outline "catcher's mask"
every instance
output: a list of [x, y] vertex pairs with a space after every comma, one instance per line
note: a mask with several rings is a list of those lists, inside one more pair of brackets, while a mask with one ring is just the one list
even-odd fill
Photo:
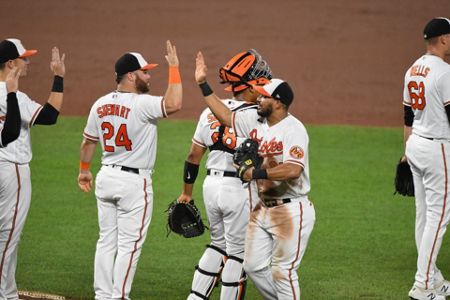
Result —
[[228, 61], [225, 66], [219, 69], [219, 76], [221, 80], [221, 83], [228, 83], [231, 85], [224, 89], [227, 91], [239, 92], [255, 84], [260, 85], [266, 84], [272, 77], [272, 73], [270, 68], [267, 63], [255, 49], [251, 49], [245, 52], [240, 52]]

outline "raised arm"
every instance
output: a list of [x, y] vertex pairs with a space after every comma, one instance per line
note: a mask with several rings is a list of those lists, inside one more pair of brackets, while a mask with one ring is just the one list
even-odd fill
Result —
[[63, 84], [65, 73], [65, 53], [61, 56], [57, 47], [53, 47], [52, 52], [52, 56], [50, 64], [50, 68], [54, 75], [54, 79], [52, 89], [49, 98], [47, 102], [42, 109], [36, 119], [35, 124], [47, 125], [51, 125], [56, 123], [59, 113], [62, 107], [63, 101]]
[[167, 114], [169, 115], [178, 111], [182, 108], [182, 86], [181, 79], [179, 71], [179, 61], [178, 59], [175, 45], [172, 45], [168, 39], [167, 44], [167, 54], [165, 57], [168, 63], [169, 67], [169, 76], [168, 87], [165, 94], [164, 99], [164, 103]]
[[220, 122], [222, 124], [229, 127], [232, 127], [231, 117], [232, 113], [230, 109], [223, 103], [211, 89], [208, 84], [206, 80], [207, 72], [207, 67], [205, 63], [204, 58], [201, 52], [199, 51], [196, 58], [196, 66], [195, 77], [196, 81], [200, 88], [205, 99], [206, 103], [216, 117]]

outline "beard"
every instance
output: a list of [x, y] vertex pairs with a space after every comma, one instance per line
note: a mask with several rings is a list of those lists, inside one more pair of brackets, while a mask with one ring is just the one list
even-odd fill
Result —
[[257, 113], [260, 117], [266, 118], [272, 114], [272, 108], [273, 107], [269, 106], [264, 109], [261, 107], [258, 108]]
[[148, 93], [149, 91], [148, 83], [138, 77], [136, 77], [135, 86], [137, 91], [142, 94]]

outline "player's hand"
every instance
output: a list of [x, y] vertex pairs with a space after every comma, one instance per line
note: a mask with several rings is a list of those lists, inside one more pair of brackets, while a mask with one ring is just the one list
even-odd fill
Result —
[[54, 74], [55, 75], [62, 77], [64, 77], [65, 73], [65, 55], [64, 53], [61, 57], [59, 51], [58, 47], [53, 47], [52, 51], [52, 55], [51, 59], [50, 68]]
[[183, 193], [178, 197], [177, 201], [181, 203], [187, 203], [191, 201], [192, 200], [192, 196], [190, 195], [188, 195], [184, 193]]
[[172, 45], [169, 39], [166, 43], [167, 49], [167, 54], [165, 57], [169, 65], [169, 67], [178, 67], [179, 65], [179, 61], [178, 59], [175, 45]]
[[85, 192], [89, 192], [91, 190], [93, 182], [93, 178], [91, 172], [89, 171], [80, 171], [78, 178], [78, 185], [81, 190]]
[[207, 71], [207, 67], [204, 60], [203, 54], [199, 51], [196, 58], [196, 62], [195, 79], [198, 85], [199, 84], [204, 83], [206, 80]]
[[8, 73], [8, 74], [5, 80], [7, 92], [9, 93], [12, 92], [17, 92], [19, 83], [19, 79], [21, 71], [19, 68], [15, 67]]

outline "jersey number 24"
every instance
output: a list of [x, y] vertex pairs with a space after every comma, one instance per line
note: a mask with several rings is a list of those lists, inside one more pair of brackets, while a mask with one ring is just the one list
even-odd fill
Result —
[[[118, 129], [116, 133], [113, 125], [109, 122], [102, 122], [101, 126], [103, 133], [104, 151], [109, 152], [114, 152], [116, 147], [124, 147], [128, 151], [132, 151], [132, 143], [128, 136], [127, 129], [127, 124], [121, 124]], [[108, 145], [109, 141], [115, 136], [114, 141], [114, 145]]]

